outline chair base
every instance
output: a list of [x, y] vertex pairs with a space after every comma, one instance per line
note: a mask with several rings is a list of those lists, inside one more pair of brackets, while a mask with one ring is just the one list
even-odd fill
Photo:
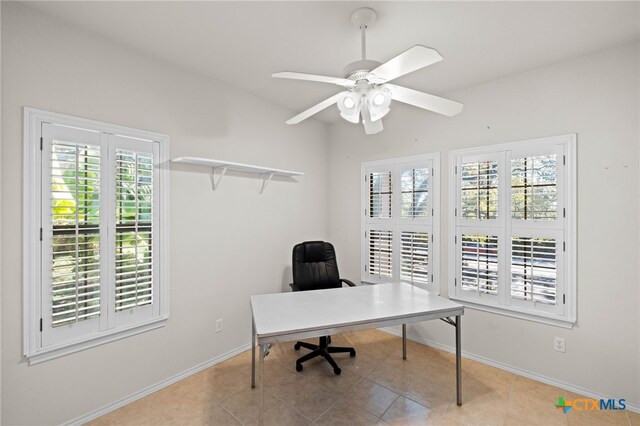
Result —
[[299, 341], [294, 345], [294, 349], [298, 350], [302, 347], [313, 351], [297, 360], [296, 361], [296, 371], [300, 372], [304, 369], [302, 363], [319, 356], [322, 356], [333, 368], [336, 375], [341, 375], [341, 370], [330, 354], [333, 353], [350, 353], [350, 357], [355, 357], [356, 353], [355, 349], [347, 347], [329, 347], [330, 337], [326, 336], [322, 336], [318, 345], [308, 343]]

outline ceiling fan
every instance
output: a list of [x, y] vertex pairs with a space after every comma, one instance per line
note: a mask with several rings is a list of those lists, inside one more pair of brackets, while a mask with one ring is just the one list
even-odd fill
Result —
[[293, 72], [280, 72], [272, 74], [273, 77], [321, 82], [339, 85], [347, 89], [317, 104], [286, 121], [287, 124], [296, 124], [334, 104], [338, 106], [341, 115], [345, 120], [358, 124], [361, 116], [366, 134], [374, 134], [383, 130], [382, 119], [390, 110], [391, 99], [448, 116], [453, 116], [461, 112], [464, 104], [397, 85], [388, 84], [391, 80], [438, 62], [443, 59], [436, 50], [420, 45], [414, 46], [384, 63], [366, 59], [366, 30], [376, 19], [376, 12], [370, 8], [360, 8], [351, 15], [351, 22], [361, 30], [362, 50], [362, 59], [346, 66], [344, 70], [345, 78], [323, 76]]

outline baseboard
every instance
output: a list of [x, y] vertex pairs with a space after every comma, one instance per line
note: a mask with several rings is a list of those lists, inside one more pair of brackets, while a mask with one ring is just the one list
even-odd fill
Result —
[[[597, 392], [554, 379], [526, 370], [470, 353], [463, 350], [462, 355], [463, 357], [525, 377], [534, 380], [547, 384], [568, 390], [575, 393], [591, 398], [598, 399], [609, 399], [610, 397]], [[447, 345], [407, 333], [407, 339], [450, 353], [455, 353], [455, 348]], [[626, 409], [640, 414], [640, 404], [631, 403], [626, 400]], [[398, 336], [402, 337], [402, 331], [387, 327], [379, 330]]]
[[147, 396], [163, 388], [228, 359], [251, 348], [251, 344], [248, 343], [233, 350], [177, 374], [146, 388], [117, 401], [67, 422], [62, 425], [74, 426], [83, 424], [142, 398]]

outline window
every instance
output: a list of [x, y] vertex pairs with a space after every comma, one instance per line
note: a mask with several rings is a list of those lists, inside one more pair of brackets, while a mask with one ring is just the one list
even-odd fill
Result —
[[433, 290], [438, 288], [438, 253], [432, 249], [438, 245], [439, 215], [439, 156], [435, 154], [417, 156], [363, 163], [362, 168], [363, 179], [362, 188], [363, 211], [362, 228], [362, 281], [371, 283], [392, 282], [405, 282]]
[[571, 326], [576, 319], [575, 248], [575, 135], [568, 135], [450, 152], [452, 174], [450, 227], [453, 231], [450, 248], [450, 297], [476, 308], [563, 326]]
[[168, 160], [168, 137], [147, 132], [26, 108], [25, 113], [25, 176], [24, 266], [25, 270], [24, 351], [31, 364], [46, 360], [164, 325], [168, 314], [168, 272], [165, 259], [167, 255], [168, 199], [168, 172], [161, 165]]

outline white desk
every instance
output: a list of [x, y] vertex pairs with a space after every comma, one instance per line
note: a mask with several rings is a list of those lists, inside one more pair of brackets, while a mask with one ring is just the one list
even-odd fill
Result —
[[252, 387], [256, 386], [255, 355], [256, 344], [259, 348], [259, 384], [262, 385], [264, 364], [264, 345], [271, 343], [331, 335], [344, 332], [403, 324], [403, 358], [406, 359], [406, 324], [435, 319], [440, 319], [455, 327], [456, 341], [456, 372], [457, 404], [461, 406], [461, 317], [464, 313], [464, 307], [445, 298], [431, 294], [424, 290], [405, 283], [369, 285], [322, 290], [267, 294], [251, 296], [253, 333], [252, 352]]

